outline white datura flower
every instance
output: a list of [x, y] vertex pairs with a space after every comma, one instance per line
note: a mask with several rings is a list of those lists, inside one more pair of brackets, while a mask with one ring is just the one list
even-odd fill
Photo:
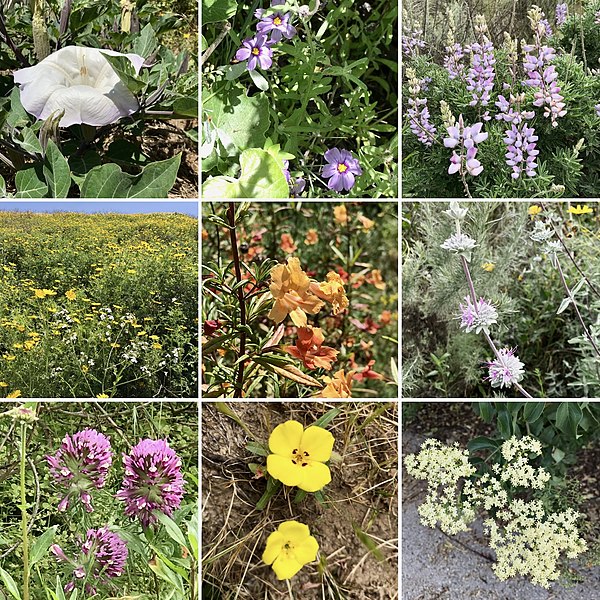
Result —
[[67, 127], [74, 124], [85, 124], [99, 126], [111, 124], [137, 111], [139, 106], [135, 97], [121, 80], [103, 54], [126, 57], [132, 64], [137, 75], [146, 59], [136, 54], [124, 54], [113, 51], [76, 46], [68, 46], [53, 53], [36, 65], [15, 71], [13, 75], [15, 82], [19, 85], [21, 102], [26, 111], [44, 121], [57, 111], [65, 111], [59, 123], [59, 127]]

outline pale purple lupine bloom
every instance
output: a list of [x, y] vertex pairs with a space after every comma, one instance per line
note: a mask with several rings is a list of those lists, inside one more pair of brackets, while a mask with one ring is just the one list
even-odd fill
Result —
[[[72, 576], [73, 580], [64, 586], [64, 591], [68, 593], [74, 589], [77, 581], [85, 578], [95, 583], [106, 584], [112, 578], [122, 575], [127, 560], [128, 552], [126, 544], [117, 534], [112, 532], [106, 526], [96, 530], [91, 528], [87, 532], [86, 539], [81, 546], [81, 553], [77, 558], [69, 559], [57, 544], [50, 545], [50, 550], [60, 561], [68, 563], [73, 566]], [[90, 595], [95, 595], [97, 590], [90, 583], [86, 583], [85, 592]]]
[[596, 104], [594, 108], [595, 108], [596, 113], [599, 118], [600, 116], [600, 103], [598, 104]]
[[414, 97], [408, 99], [409, 108], [407, 110], [407, 115], [409, 118], [409, 125], [411, 130], [421, 143], [427, 146], [432, 146], [433, 141], [435, 140], [436, 128], [430, 121], [430, 115], [427, 104], [427, 99]]
[[462, 62], [465, 53], [462, 45], [458, 43], [455, 43], [451, 46], [446, 46], [445, 49], [446, 55], [443, 64], [448, 73], [450, 80], [454, 79], [458, 77], [462, 78], [465, 66]]
[[556, 23], [557, 27], [561, 26], [565, 23], [567, 16], [568, 12], [568, 8], [566, 3], [561, 3], [556, 5], [555, 14]]
[[357, 159], [353, 157], [349, 151], [336, 148], [332, 148], [325, 152], [324, 157], [328, 164], [324, 165], [322, 169], [321, 176], [330, 180], [326, 183], [328, 188], [338, 192], [345, 190], [349, 190], [355, 185], [355, 176], [363, 175]]
[[461, 319], [460, 327], [465, 329], [465, 332], [468, 333], [474, 330], [478, 334], [483, 330], [489, 334], [489, 326], [497, 322], [498, 314], [494, 306], [482, 297], [474, 305], [469, 296], [465, 297], [465, 304], [460, 303], [461, 315], [457, 318]]
[[289, 13], [283, 14], [278, 12], [264, 17], [261, 16], [261, 20], [257, 25], [257, 32], [266, 36], [271, 32], [271, 41], [278, 42], [284, 37], [289, 40], [296, 35], [296, 28], [290, 24], [291, 15]]
[[405, 28], [406, 35], [402, 35], [402, 53], [409, 57], [418, 56], [419, 50], [425, 48], [425, 42], [422, 38], [423, 31], [419, 29], [408, 30], [410, 29]]
[[56, 483], [61, 487], [67, 488], [67, 492], [58, 505], [58, 511], [64, 511], [74, 499], [79, 499], [87, 512], [93, 512], [90, 493], [93, 488], [99, 489], [104, 486], [108, 470], [112, 463], [112, 454], [109, 438], [93, 429], [86, 428], [82, 431], [64, 437], [61, 446], [56, 453], [45, 457]]
[[283, 173], [286, 179], [286, 182], [290, 183], [291, 176], [289, 170], [289, 161], [287, 160], [283, 160]]
[[475, 240], [466, 234], [460, 233], [455, 233], [443, 242], [440, 247], [444, 249], [459, 253], [472, 250], [477, 246]]
[[459, 147], [460, 155], [454, 150], [450, 161], [449, 174], [453, 174], [459, 172], [462, 176], [466, 172], [474, 176], [478, 175], [482, 172], [483, 168], [481, 164], [475, 157], [477, 153], [477, 145], [488, 138], [488, 133], [480, 131], [484, 125], [480, 122], [470, 126], [465, 126], [462, 115], [460, 115], [457, 126], [453, 126], [447, 127], [449, 137], [444, 138], [444, 146], [448, 148], [454, 148]]
[[258, 33], [254, 38], [247, 38], [243, 41], [242, 46], [236, 53], [235, 58], [239, 61], [247, 60], [247, 69], [250, 71], [256, 69], [257, 65], [266, 70], [272, 66], [272, 51], [271, 46], [273, 42], [267, 40], [266, 35]]
[[166, 440], [157, 440], [143, 439], [131, 451], [129, 455], [123, 455], [125, 474], [121, 490], [118, 491], [116, 497], [125, 502], [125, 514], [132, 517], [138, 517], [145, 528], [156, 522], [157, 518], [153, 511], [157, 510], [169, 516], [179, 507], [184, 493], [183, 487], [184, 481], [181, 471], [181, 461], [174, 450], [170, 448]]
[[546, 37], [551, 37], [553, 34], [553, 32], [549, 22], [547, 19], [543, 19], [539, 22], [543, 25], [544, 29], [544, 32]]
[[506, 131], [506, 136], [503, 140], [508, 147], [508, 151], [505, 155], [507, 164], [512, 167], [513, 172], [510, 176], [514, 179], [518, 179], [523, 171], [529, 176], [532, 177], [536, 175], [535, 171], [538, 165], [536, 161], [539, 150], [536, 149], [536, 143], [539, 137], [535, 133], [534, 128], [524, 124], [519, 127], [512, 125], [511, 130]]
[[505, 348], [498, 351], [499, 356], [487, 363], [489, 374], [488, 378], [493, 388], [504, 387], [508, 388], [517, 383], [523, 378], [524, 373], [523, 369], [524, 365], [514, 353], [514, 349]]
[[474, 43], [465, 48], [471, 53], [471, 66], [466, 76], [467, 90], [471, 92], [473, 98], [469, 105], [474, 106], [479, 103], [483, 106], [487, 105], [494, 85], [495, 73], [494, 67], [496, 62], [493, 51], [494, 47], [490, 40], [484, 36], [482, 44]]

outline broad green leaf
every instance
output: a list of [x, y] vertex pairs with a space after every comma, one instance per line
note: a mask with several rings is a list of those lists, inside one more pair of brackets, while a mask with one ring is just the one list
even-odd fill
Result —
[[133, 52], [145, 58], [147, 58], [153, 53], [157, 46], [157, 37], [151, 25], [147, 24], [142, 30], [133, 43]]
[[31, 548], [30, 561], [30, 565], [32, 566], [44, 557], [52, 544], [55, 536], [58, 525], [54, 525], [46, 530], [44, 533], [35, 540]]
[[176, 574], [159, 556], [155, 556], [153, 560], [149, 562], [149, 566], [154, 573], [160, 578], [169, 583], [183, 595], [184, 593], [183, 581], [180, 575]]
[[478, 408], [480, 417], [487, 423], [490, 423], [495, 416], [496, 410], [492, 403], [488, 402], [480, 402], [475, 404]]
[[173, 105], [173, 109], [176, 114], [182, 116], [197, 118], [198, 116], [198, 99], [193, 97], [184, 97], [176, 100]]
[[563, 450], [557, 447], [555, 448], [554, 448], [552, 453], [552, 457], [556, 463], [560, 463], [562, 461], [566, 454]]
[[6, 184], [4, 179], [0, 174], [0, 198], [5, 198], [6, 196]]
[[93, 168], [101, 165], [102, 161], [100, 155], [96, 152], [92, 150], [88, 150], [82, 155], [72, 154], [69, 158], [69, 164], [72, 178], [78, 186], [81, 186], [88, 172], [92, 170]]
[[20, 100], [20, 91], [18, 87], [14, 87], [10, 95], [10, 105], [11, 103], [10, 111], [6, 119], [6, 123], [12, 130], [20, 126], [29, 123], [29, 116], [23, 107]]
[[0, 567], [0, 577], [4, 583], [8, 592], [12, 595], [15, 600], [21, 600], [21, 596], [19, 590], [16, 583], [10, 574], [6, 571]]
[[56, 198], [67, 198], [71, 183], [71, 176], [68, 163], [52, 139], [49, 139], [46, 150], [45, 163], [43, 169], [46, 181], [50, 189], [51, 197]]
[[502, 410], [498, 412], [497, 421], [497, 426], [499, 431], [501, 435], [504, 439], [509, 439], [512, 434], [511, 422], [512, 420], [510, 414], [507, 410]]
[[501, 442], [488, 437], [483, 436], [479, 436], [470, 440], [467, 444], [467, 446], [470, 452], [474, 452], [480, 450], [496, 450], [501, 444]]
[[169, 517], [160, 511], [156, 510], [154, 513], [158, 519], [164, 526], [166, 531], [170, 538], [183, 547], [187, 547], [187, 542], [183, 533], [178, 525]]
[[563, 402], [559, 404], [556, 415], [556, 426], [559, 430], [568, 435], [574, 440], [581, 436], [577, 436], [577, 430], [583, 416], [582, 411], [577, 402]]
[[27, 152], [31, 154], [37, 154], [41, 155], [43, 152], [42, 147], [38, 138], [31, 128], [26, 127], [21, 130], [21, 135], [22, 139], [20, 139], [16, 136], [13, 138], [16, 143]]
[[263, 444], [256, 442], [250, 442], [245, 446], [246, 450], [254, 454], [265, 457], [269, 455], [269, 451]]
[[217, 22], [225, 21], [235, 14], [237, 9], [237, 4], [236, 0], [202, 0], [202, 24], [204, 25]]
[[139, 79], [130, 60], [124, 56], [115, 56], [104, 53], [102, 53], [121, 80], [125, 85], [133, 94], [137, 94], [139, 92], [146, 86], [145, 82]]
[[31, 167], [17, 172], [15, 178], [15, 183], [17, 191], [15, 195], [16, 198], [43, 198], [47, 197], [48, 191], [48, 187], [45, 182], [41, 179], [40, 175], [35, 167]]
[[176, 179], [181, 159], [181, 154], [169, 159], [152, 163], [143, 168], [141, 174], [134, 176], [124, 173], [118, 165], [111, 163], [93, 168], [87, 175], [81, 187], [81, 198], [166, 198]]
[[265, 77], [261, 73], [256, 70], [249, 70], [249, 74], [256, 87], [263, 91], [267, 91], [269, 88], [269, 84]]
[[232, 65], [228, 65], [225, 71], [225, 80], [232, 81], [238, 78], [244, 73], [246, 72], [247, 68], [246, 61], [237, 63]]
[[525, 420], [530, 424], [536, 421], [540, 417], [544, 410], [545, 403], [541, 402], [526, 402], [523, 415]]

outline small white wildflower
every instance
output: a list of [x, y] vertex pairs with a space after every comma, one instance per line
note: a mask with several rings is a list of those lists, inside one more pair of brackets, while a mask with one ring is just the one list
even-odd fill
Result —
[[460, 233], [455, 233], [447, 239], [441, 244], [441, 248], [449, 250], [457, 253], [462, 252], [469, 251], [473, 249], [477, 246], [476, 241], [466, 234]]
[[524, 375], [524, 365], [514, 353], [514, 349], [505, 348], [498, 351], [499, 356], [487, 363], [489, 375], [488, 379], [493, 387], [510, 387], [521, 380]]
[[546, 226], [542, 221], [535, 221], [534, 226], [534, 230], [531, 232], [529, 237], [534, 241], [539, 242], [544, 242], [550, 239], [554, 235], [554, 231]]
[[468, 211], [468, 208], [461, 208], [457, 201], [451, 201], [449, 205], [449, 209], [442, 211], [446, 214], [451, 218], [457, 220], [462, 221], [465, 217]]

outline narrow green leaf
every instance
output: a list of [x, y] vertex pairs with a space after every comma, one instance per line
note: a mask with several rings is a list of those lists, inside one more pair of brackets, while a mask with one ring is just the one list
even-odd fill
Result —
[[187, 536], [189, 541], [189, 547], [195, 559], [198, 560], [199, 554], [199, 546], [198, 542], [199, 536], [199, 531], [198, 512], [194, 512], [194, 513], [188, 522]]
[[32, 545], [30, 557], [30, 565], [32, 566], [44, 557], [52, 544], [54, 539], [58, 525], [54, 525], [46, 530], [43, 534], [36, 539]]
[[262, 444], [257, 442], [249, 442], [245, 448], [250, 452], [257, 455], [262, 456], [268, 456], [269, 452], [267, 448]]
[[155, 510], [154, 513], [158, 520], [163, 524], [168, 535], [172, 539], [181, 546], [187, 548], [187, 542], [184, 535], [182, 531], [175, 521], [165, 514], [158, 510]]
[[12, 595], [15, 600], [21, 600], [21, 596], [18, 588], [16, 583], [10, 574], [0, 567], [0, 577], [4, 583], [6, 587], [8, 592]]
[[261, 73], [256, 70], [248, 70], [250, 76], [254, 83], [260, 90], [265, 91], [269, 90], [269, 84], [265, 77]]
[[256, 510], [264, 510], [270, 500], [275, 494], [281, 486], [281, 482], [269, 476], [267, 480], [267, 487], [265, 491], [259, 500], [256, 505]]
[[324, 428], [335, 418], [341, 413], [341, 409], [336, 408], [330, 410], [326, 413], [317, 419], [313, 424], [313, 426]]
[[501, 435], [504, 439], [508, 439], [511, 437], [512, 433], [511, 423], [512, 421], [510, 414], [507, 410], [503, 410], [498, 413], [497, 422], [497, 426], [499, 431]]
[[361, 530], [359, 526], [353, 521], [352, 526], [355, 533], [360, 541], [379, 562], [383, 562], [385, 558], [382, 552], [377, 546], [376, 542], [365, 532]]

